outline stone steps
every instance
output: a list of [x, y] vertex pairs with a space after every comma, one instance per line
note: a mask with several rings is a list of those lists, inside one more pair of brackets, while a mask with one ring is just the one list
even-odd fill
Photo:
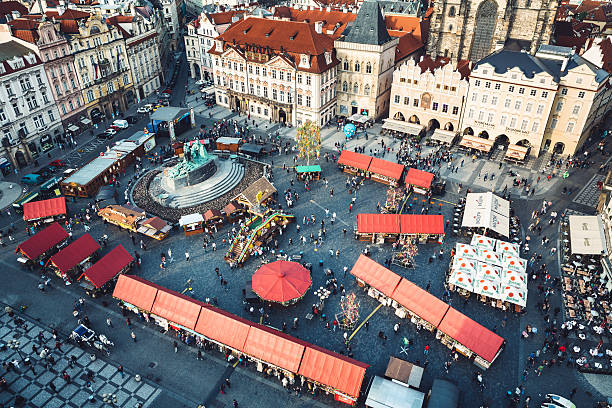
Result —
[[210, 201], [232, 190], [243, 178], [245, 171], [245, 166], [238, 162], [232, 162], [230, 171], [228, 173], [223, 179], [219, 181], [211, 188], [190, 193], [175, 197], [168, 204], [169, 207], [174, 208], [183, 208], [196, 205], [205, 202]]

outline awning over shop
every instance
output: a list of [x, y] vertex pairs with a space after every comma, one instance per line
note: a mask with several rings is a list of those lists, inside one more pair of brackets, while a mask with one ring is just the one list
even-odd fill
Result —
[[400, 180], [402, 174], [404, 170], [404, 165], [382, 159], [374, 157], [372, 159], [367, 172], [378, 174], [395, 180]]
[[606, 239], [603, 224], [599, 216], [587, 216], [569, 215], [570, 237], [571, 254], [588, 255], [601, 255], [606, 253]]
[[396, 131], [402, 133], [414, 135], [419, 135], [423, 128], [423, 125], [402, 121], [391, 119], [386, 119], [382, 127], [382, 128], [386, 130]]
[[66, 202], [65, 197], [58, 197], [45, 200], [29, 202], [24, 204], [23, 205], [24, 220], [27, 221], [47, 218], [59, 215], [66, 214]]
[[509, 159], [513, 160], [520, 161], [524, 160], [529, 149], [526, 147], [521, 146], [512, 144], [509, 144], [505, 155], [505, 159]]
[[179, 226], [184, 227], [182, 226], [193, 224], [200, 223], [204, 222], [204, 219], [201, 213], [195, 213], [194, 214], [190, 214], [181, 216], [179, 220]]
[[355, 168], [366, 171], [368, 170], [372, 157], [362, 154], [358, 153], [348, 150], [343, 150], [338, 160], [338, 164], [347, 166]]
[[323, 384], [325, 384], [349, 396], [357, 398], [364, 378], [366, 369], [369, 365], [319, 347], [312, 345], [308, 345], [305, 349], [298, 374]]
[[304, 351], [306, 343], [302, 342], [297, 339], [261, 325], [252, 324], [248, 334], [244, 349], [243, 351], [247, 354], [294, 373], [298, 370]]
[[385, 377], [396, 380], [414, 388], [420, 388], [421, 381], [423, 376], [424, 368], [393, 356], [390, 356], [386, 370]]
[[100, 247], [96, 241], [88, 232], [61, 250], [50, 258], [47, 264], [52, 263], [61, 273], [65, 274], [80, 263], [95, 253]]
[[450, 306], [441, 300], [408, 280], [402, 279], [392, 295], [393, 299], [403, 306], [417, 315], [422, 319], [437, 327], [444, 317]]
[[462, 223], [462, 227], [472, 227], [490, 229], [505, 237], [509, 237], [509, 215], [510, 209], [508, 201], [497, 196], [490, 191], [485, 193], [471, 193], [467, 194], [465, 208]]
[[35, 260], [44, 253], [56, 245], [65, 240], [70, 236], [68, 234], [56, 221], [46, 228], [40, 231], [30, 238], [17, 246], [16, 252], [20, 252], [25, 256], [31, 260]]
[[113, 278], [134, 260], [134, 259], [121, 244], [107, 254], [92, 266], [85, 271], [83, 273], [79, 279], [84, 276], [97, 288], [101, 287], [106, 283]]
[[413, 168], [409, 168], [406, 176], [405, 181], [406, 185], [414, 185], [425, 189], [429, 189], [434, 178], [434, 174]]
[[398, 214], [383, 214], [373, 213], [371, 214], [358, 214], [357, 217], [358, 233], [364, 233], [366, 234], [371, 233], [400, 234], [400, 220]]
[[312, 173], [321, 172], [322, 170], [320, 165], [303, 165], [301, 166], [296, 166], [295, 170], [298, 174], [305, 173]]
[[421, 408], [424, 403], [425, 397], [424, 393], [378, 376], [375, 376], [373, 380], [364, 406], [371, 408]]
[[491, 363], [495, 358], [505, 339], [464, 315], [455, 309], [450, 307], [440, 325], [438, 329], [458, 342], [485, 360]]
[[462, 139], [459, 145], [464, 147], [478, 150], [486, 153], [490, 151], [494, 144], [493, 140], [484, 139], [476, 136], [468, 135], [463, 135]]
[[79, 131], [79, 127], [71, 124], [67, 128], [68, 131], [75, 132]]
[[444, 219], [443, 215], [417, 214], [399, 214], [400, 222], [400, 234], [412, 234], [435, 235], [444, 235]]
[[150, 312], [153, 306], [158, 290], [163, 290], [164, 288], [147, 281], [139, 277], [130, 275], [120, 275], [115, 286], [112, 297], [114, 297], [148, 312]]
[[432, 140], [437, 141], [444, 144], [451, 145], [456, 137], [456, 133], [454, 131], [450, 131], [441, 129], [435, 129], [434, 132], [431, 137]]
[[391, 297], [400, 282], [401, 277], [368, 257], [362, 254], [358, 259], [351, 270], [350, 273], [354, 276], [385, 295]]
[[235, 349], [243, 351], [250, 327], [250, 322], [233, 315], [220, 309], [209, 306], [202, 306], [199, 318], [196, 326], [195, 331], [211, 339]]
[[239, 147], [240, 152], [256, 155], [262, 154], [261, 153], [264, 147], [263, 145], [256, 144], [250, 143], [246, 143], [242, 145]]
[[151, 312], [170, 321], [192, 330], [195, 328], [202, 306], [189, 297], [167, 289], [158, 290]]

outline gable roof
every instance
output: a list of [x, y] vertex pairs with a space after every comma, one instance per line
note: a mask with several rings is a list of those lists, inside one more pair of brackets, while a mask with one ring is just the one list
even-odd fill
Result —
[[350, 27], [348, 34], [344, 37], [343, 41], [354, 43], [374, 45], [382, 45], [392, 40], [392, 38], [387, 31], [386, 25], [381, 13], [379, 4], [373, 0], [366, 0], [361, 6], [354, 22]]
[[341, 36], [348, 24], [356, 19], [357, 15], [354, 13], [348, 13], [336, 10], [329, 11], [321, 9], [312, 9], [302, 10], [286, 7], [277, 7], [275, 10], [274, 17], [279, 18], [287, 18], [293, 21], [297, 21], [309, 23], [313, 23], [319, 21], [323, 23], [323, 32], [335, 39]]
[[233, 10], [229, 11], [214, 13], [207, 14], [208, 19], [215, 25], [232, 24], [232, 18], [237, 15], [241, 18], [245, 14], [245, 10]]
[[2, 1], [0, 4], [0, 22], [7, 22], [5, 16], [10, 15], [10, 19], [14, 16], [11, 14], [15, 11], [21, 16], [22, 16], [28, 13], [28, 9], [24, 5], [17, 1]]
[[[429, 70], [433, 73], [437, 69], [442, 67], [452, 62], [449, 57], [443, 57], [439, 56], [434, 59], [429, 55], [425, 55], [417, 64], [421, 69], [421, 73], [424, 73]], [[470, 73], [469, 60], [459, 60], [454, 68], [457, 71], [461, 74], [461, 79], [468, 78]]]
[[[41, 63], [40, 58], [29, 48], [15, 41], [8, 41], [0, 44], [0, 62], [3, 66], [5, 71], [1, 76], [30, 68]], [[34, 55], [36, 61], [33, 65], [24, 58], [23, 59], [24, 66], [20, 68], [14, 69], [9, 65], [8, 60], [9, 60], [15, 57], [22, 57], [30, 53]]]

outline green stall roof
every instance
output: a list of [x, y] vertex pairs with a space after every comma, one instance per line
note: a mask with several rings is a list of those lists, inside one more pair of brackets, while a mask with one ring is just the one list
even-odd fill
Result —
[[307, 173], [320, 172], [322, 171], [320, 165], [311, 165], [307, 166], [296, 166], [296, 172], [299, 173]]

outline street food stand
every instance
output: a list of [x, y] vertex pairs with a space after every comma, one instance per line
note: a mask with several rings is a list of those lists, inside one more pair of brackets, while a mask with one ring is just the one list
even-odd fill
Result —
[[402, 175], [404, 171], [404, 165], [374, 157], [371, 161], [367, 171], [370, 179], [376, 181], [395, 187], [399, 184]]
[[30, 263], [35, 265], [44, 260], [59, 248], [63, 247], [69, 239], [69, 235], [56, 221], [44, 229], [38, 232], [27, 240], [19, 244], [14, 252], [19, 254], [18, 262], [25, 264]]
[[390, 356], [388, 364], [385, 372], [385, 376], [393, 381], [399, 382], [403, 385], [419, 389], [421, 384], [422, 377], [424, 372], [424, 368], [406, 361], [393, 356]]
[[232, 201], [225, 206], [222, 211], [226, 218], [229, 223], [232, 223], [238, 220], [244, 216], [244, 209], [242, 205], [235, 201]]
[[179, 226], [183, 228], [186, 236], [194, 235], [203, 233], [203, 229], [204, 217], [199, 213], [190, 214], [181, 216], [179, 220]]
[[374, 376], [373, 380], [366, 398], [365, 405], [366, 408], [422, 408], [424, 405], [425, 397], [424, 393], [414, 389], [378, 376]]
[[495, 141], [486, 139], [471, 135], [463, 135], [461, 140], [459, 144], [459, 147], [464, 149], [470, 152], [474, 150], [479, 151], [485, 153], [489, 153], [492, 148]]
[[223, 214], [219, 210], [215, 209], [210, 209], [204, 213], [204, 220], [207, 225], [217, 224], [218, 225], [223, 224], [224, 220]]
[[241, 140], [240, 138], [228, 137], [219, 137], [216, 141], [216, 149], [223, 151], [238, 152], [239, 144]]
[[444, 226], [444, 216], [439, 214], [399, 214], [400, 224], [400, 235], [401, 239], [411, 239], [418, 240], [419, 243], [436, 242], [442, 242], [445, 235]]
[[79, 277], [80, 285], [85, 288], [87, 294], [95, 298], [110, 291], [114, 285], [113, 284], [116, 280], [118, 275], [128, 272], [133, 263], [134, 259], [120, 244], [89, 268], [84, 271]]
[[507, 148], [505, 155], [504, 160], [514, 163], [523, 163], [530, 148], [517, 145], [509, 144]]
[[65, 197], [58, 197], [45, 200], [30, 202], [23, 204], [24, 220], [28, 225], [44, 223], [52, 223], [58, 221], [64, 221], [67, 216], [66, 202]]
[[73, 282], [71, 281], [79, 276], [81, 272], [91, 266], [91, 262], [95, 257], [97, 252], [100, 248], [99, 243], [87, 233], [82, 236], [58, 252], [49, 259], [45, 265], [47, 267], [54, 271], [58, 277], [63, 278], [67, 285]]
[[405, 183], [407, 187], [411, 187], [415, 193], [427, 195], [431, 190], [432, 183], [434, 179], [434, 174], [413, 168], [409, 168], [407, 174], [405, 178]]
[[166, 238], [169, 234], [170, 230], [172, 229], [172, 225], [168, 224], [167, 222], [156, 216], [143, 220], [138, 223], [137, 232], [149, 237], [153, 238], [157, 240], [162, 240]]
[[135, 232], [137, 231], [139, 222], [145, 219], [146, 215], [144, 211], [139, 211], [135, 209], [120, 205], [110, 205], [98, 211], [98, 215], [104, 220], [102, 221], [119, 226], [121, 228]]
[[297, 262], [279, 260], [262, 265], [252, 276], [252, 289], [262, 300], [280, 303], [285, 306], [293, 304], [300, 300], [306, 293], [313, 283], [310, 275], [310, 271]]
[[302, 165], [294, 167], [299, 180], [306, 180], [306, 178], [310, 178], [312, 180], [319, 180], [322, 170], [320, 165]]
[[341, 153], [338, 162], [340, 169], [346, 173], [353, 175], [365, 176], [370, 164], [372, 157], [344, 149]]
[[396, 309], [395, 314], [401, 318], [409, 318], [413, 324], [419, 325], [432, 332], [437, 328], [447, 312], [449, 305], [412, 282], [402, 278], [393, 294], [393, 305]]
[[244, 349], [251, 323], [251, 322], [231, 314], [221, 309], [207, 305], [203, 305], [194, 331], [207, 340], [215, 343], [221, 352], [228, 349], [236, 356], [240, 355]]

